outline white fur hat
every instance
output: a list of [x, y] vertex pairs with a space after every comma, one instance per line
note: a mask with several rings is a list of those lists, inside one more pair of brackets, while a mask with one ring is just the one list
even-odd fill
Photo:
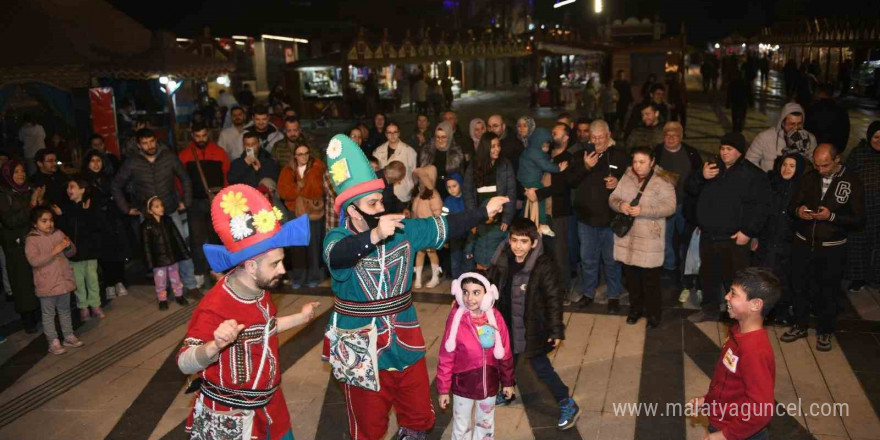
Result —
[[[455, 297], [459, 307], [454, 316], [449, 336], [445, 343], [445, 348], [449, 353], [455, 350], [457, 334], [461, 319], [467, 309], [463, 301], [463, 293], [461, 284], [462, 280], [469, 278], [477, 279], [483, 286], [486, 291], [481, 304], [480, 309], [486, 313], [487, 319], [490, 325], [497, 330], [499, 329], [492, 308], [495, 302], [499, 297], [499, 293], [497, 287], [489, 282], [483, 275], [472, 272], [468, 272], [463, 274], [457, 279], [452, 282], [451, 292]], [[496, 359], [502, 359], [505, 355], [500, 334], [496, 334], [494, 345], [493, 354]]]

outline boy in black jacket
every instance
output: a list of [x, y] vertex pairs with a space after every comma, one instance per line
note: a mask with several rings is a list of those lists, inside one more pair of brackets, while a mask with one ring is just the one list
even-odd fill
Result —
[[[569, 389], [561, 380], [546, 355], [556, 348], [564, 338], [565, 326], [562, 319], [563, 293], [560, 287], [558, 269], [551, 255], [543, 253], [541, 237], [535, 224], [526, 218], [515, 218], [510, 225], [508, 241], [499, 245], [487, 273], [487, 278], [499, 288], [498, 308], [507, 323], [514, 352], [515, 365], [518, 355], [525, 355], [537, 377], [549, 387], [560, 407], [559, 430], [566, 430], [574, 426], [579, 414], [579, 407], [569, 395]], [[511, 403], [499, 394], [495, 405], [506, 405]]]
[[818, 145], [813, 154], [814, 168], [803, 176], [800, 188], [792, 200], [790, 211], [796, 216], [795, 235], [792, 246], [792, 282], [794, 298], [795, 324], [780, 339], [784, 342], [791, 342], [806, 336], [811, 308], [819, 314], [817, 329], [817, 350], [830, 351], [832, 347], [831, 336], [835, 329], [836, 301], [844, 271], [848, 231], [861, 227], [864, 222], [864, 188], [861, 180], [840, 163], [840, 154], [833, 145], [827, 143]]

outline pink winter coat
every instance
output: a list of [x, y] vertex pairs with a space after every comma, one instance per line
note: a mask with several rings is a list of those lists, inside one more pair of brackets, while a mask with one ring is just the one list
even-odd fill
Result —
[[[467, 311], [462, 317], [456, 338], [456, 349], [452, 352], [448, 352], [441, 342], [436, 382], [438, 394], [452, 394], [469, 399], [480, 400], [498, 394], [500, 381], [501, 386], [515, 386], [514, 373], [513, 354], [510, 346], [508, 329], [500, 312], [493, 308], [490, 313], [494, 313], [499, 328], [494, 335], [501, 338], [505, 354], [502, 360], [495, 359], [492, 348], [483, 349], [477, 334], [477, 329], [471, 318], [471, 314]], [[446, 341], [449, 336], [454, 315], [458, 307], [457, 303], [452, 309], [446, 323], [446, 328], [442, 341]]]
[[33, 269], [35, 292], [37, 297], [50, 297], [72, 292], [76, 289], [72, 267], [67, 258], [73, 256], [76, 252], [75, 246], [71, 241], [71, 248], [59, 254], [52, 255], [52, 251], [56, 244], [60, 243], [66, 235], [57, 229], [52, 233], [47, 235], [35, 230], [31, 231], [26, 238], [25, 252], [27, 260]]

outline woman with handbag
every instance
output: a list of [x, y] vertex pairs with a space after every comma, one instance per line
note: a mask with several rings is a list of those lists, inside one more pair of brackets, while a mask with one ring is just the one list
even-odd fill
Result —
[[321, 258], [321, 248], [324, 232], [324, 203], [325, 199], [323, 178], [326, 168], [325, 163], [318, 158], [311, 156], [309, 145], [302, 144], [296, 147], [294, 155], [289, 164], [281, 170], [276, 190], [287, 208], [296, 217], [308, 214], [310, 229], [310, 239], [307, 248], [299, 247], [291, 248], [291, 270], [290, 275], [293, 288], [298, 289], [304, 284], [310, 287], [316, 287], [323, 278], [320, 266]]
[[648, 327], [653, 328], [660, 324], [661, 314], [660, 272], [664, 259], [666, 218], [674, 214], [676, 206], [674, 179], [671, 175], [655, 164], [654, 150], [646, 147], [638, 147], [632, 151], [632, 166], [627, 170], [609, 199], [609, 207], [617, 214], [610, 224], [614, 234], [614, 259], [623, 265], [624, 284], [630, 295], [630, 309], [626, 323], [634, 324], [643, 316], [647, 315]]

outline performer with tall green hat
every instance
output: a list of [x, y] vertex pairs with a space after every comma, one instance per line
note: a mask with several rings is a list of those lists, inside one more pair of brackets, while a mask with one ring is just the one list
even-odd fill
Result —
[[383, 180], [377, 178], [361, 149], [345, 135], [336, 135], [331, 139], [326, 152], [330, 179], [338, 195], [334, 208], [340, 215], [340, 226], [329, 231], [324, 240], [324, 257], [331, 272], [334, 306], [325, 336], [323, 357], [330, 362], [334, 376], [339, 380], [345, 395], [351, 437], [355, 440], [376, 440], [384, 438], [388, 426], [389, 410], [394, 407], [399, 427], [398, 440], [425, 439], [435, 420], [425, 360], [425, 345], [412, 297], [411, 287], [414, 255], [419, 251], [431, 248], [439, 249], [451, 238], [464, 237], [471, 228], [500, 213], [508, 197], [491, 198], [486, 207], [449, 215], [418, 219], [405, 219], [402, 214], [385, 214], [382, 199]]

